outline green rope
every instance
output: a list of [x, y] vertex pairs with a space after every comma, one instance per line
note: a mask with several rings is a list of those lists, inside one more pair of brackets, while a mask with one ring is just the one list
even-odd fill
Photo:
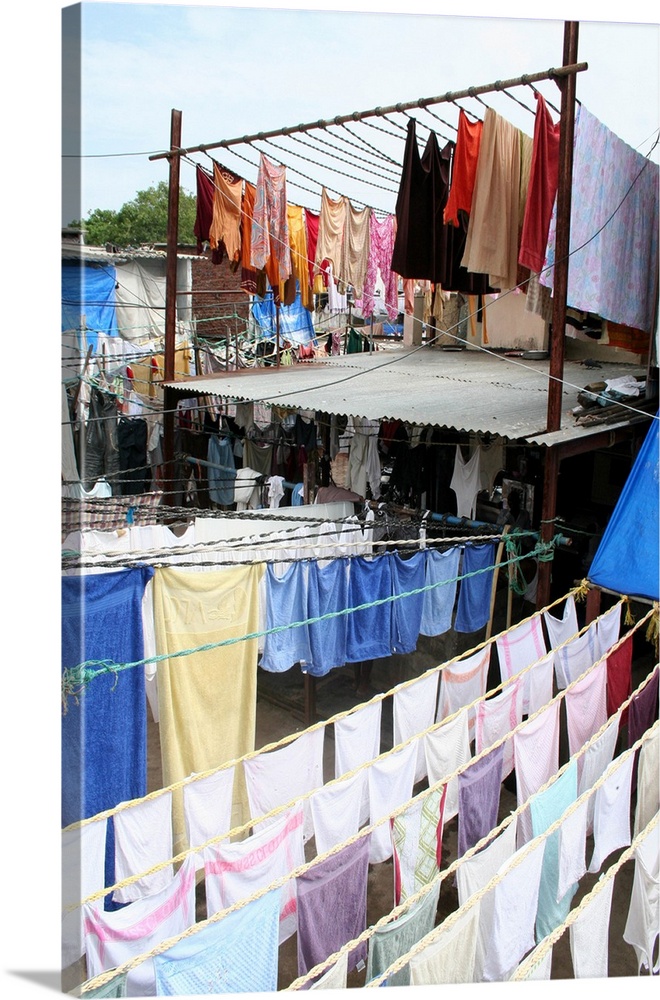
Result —
[[[111, 673], [116, 675], [123, 670], [208, 651], [277, 633], [293, 628], [306, 626], [424, 593], [447, 584], [460, 581], [493, 570], [496, 566], [488, 566], [470, 572], [450, 580], [445, 580], [408, 591], [365, 603], [352, 608], [346, 608], [296, 622], [286, 624], [211, 643], [204, 644], [196, 647], [158, 655], [127, 663], [120, 663], [110, 660], [86, 660], [74, 667], [64, 669], [62, 673], [62, 691], [63, 713], [67, 711], [66, 704], [69, 697], [73, 697], [76, 701], [87, 685], [95, 678]], [[516, 563], [535, 553], [515, 555], [499, 564], [503, 566]]]

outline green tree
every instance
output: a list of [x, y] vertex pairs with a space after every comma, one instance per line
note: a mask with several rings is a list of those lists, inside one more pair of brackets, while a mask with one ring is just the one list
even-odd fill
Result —
[[[152, 243], [165, 243], [167, 239], [167, 226], [169, 191], [168, 182], [162, 181], [156, 186], [137, 192], [134, 199], [126, 203], [117, 211], [96, 208], [86, 219], [72, 222], [71, 226], [84, 227], [86, 244], [92, 246], [102, 246], [109, 242], [123, 248]], [[179, 212], [178, 243], [195, 243], [194, 230], [196, 211], [196, 197], [180, 187], [179, 196]]]

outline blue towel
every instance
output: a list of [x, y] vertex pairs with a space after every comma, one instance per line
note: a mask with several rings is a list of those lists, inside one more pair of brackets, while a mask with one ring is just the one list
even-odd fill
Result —
[[208, 442], [207, 455], [208, 462], [224, 468], [208, 468], [209, 497], [219, 505], [227, 506], [234, 502], [235, 481], [236, 477], [235, 462], [232, 444], [227, 436], [211, 435]]
[[425, 586], [438, 585], [425, 592], [422, 617], [420, 625], [420, 633], [426, 636], [440, 635], [449, 630], [451, 625], [456, 595], [458, 571], [461, 552], [461, 548], [457, 545], [443, 552], [433, 549], [427, 550]]
[[273, 992], [277, 991], [280, 890], [275, 889], [254, 900], [220, 920], [179, 941], [166, 951], [153, 957], [157, 995], [183, 996], [249, 992]]
[[[358, 662], [392, 655], [391, 636], [392, 600], [384, 603], [348, 614], [347, 641], [347, 662]], [[391, 553], [371, 559], [361, 557], [353, 558], [350, 565], [348, 594], [348, 606], [352, 608], [390, 597], [393, 592]]]
[[[278, 575], [272, 563], [267, 566], [265, 581], [266, 615], [266, 628], [269, 629], [302, 621], [308, 617], [307, 612], [306, 587], [307, 564], [303, 562], [289, 564], [283, 575]], [[264, 636], [264, 647], [260, 667], [269, 672], [284, 672], [298, 662], [304, 667], [311, 661], [308, 626], [300, 626]]]
[[495, 557], [495, 543], [491, 542], [480, 545], [469, 544], [465, 546], [461, 569], [461, 576], [481, 570], [485, 570], [461, 580], [454, 629], [460, 632], [476, 632], [487, 624], [490, 616], [490, 600]]
[[[348, 582], [349, 564], [347, 558], [333, 559], [324, 566], [315, 561], [310, 562], [308, 569], [307, 618], [314, 618], [344, 609], [348, 606]], [[315, 676], [323, 676], [336, 667], [343, 666], [347, 661], [347, 637], [348, 615], [340, 615], [308, 626], [311, 661], [305, 671]]]
[[[401, 653], [408, 653], [416, 650], [424, 604], [424, 592], [397, 600], [392, 603], [392, 633], [391, 640], [392, 652]], [[425, 579], [426, 551], [419, 551], [408, 557], [395, 551], [391, 557], [393, 589], [394, 594], [406, 593], [424, 587]]]
[[[567, 891], [559, 903], [556, 902], [559, 874], [559, 828], [546, 839], [540, 885], [536, 924], [536, 943], [562, 924], [568, 915], [573, 897], [578, 887], [577, 882]], [[573, 760], [569, 765], [566, 771], [548, 788], [532, 797], [530, 804], [533, 837], [545, 832], [569, 807], [577, 799], [577, 761]]]

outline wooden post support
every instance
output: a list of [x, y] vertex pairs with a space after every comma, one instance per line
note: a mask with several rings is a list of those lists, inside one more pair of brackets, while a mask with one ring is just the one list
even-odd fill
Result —
[[509, 530], [510, 525], [505, 525], [502, 534], [502, 538], [499, 543], [496, 555], [495, 568], [492, 581], [490, 607], [489, 619], [486, 631], [485, 639], [489, 640], [492, 634], [493, 622], [496, 599], [496, 595], [500, 566], [505, 545], [505, 536]]

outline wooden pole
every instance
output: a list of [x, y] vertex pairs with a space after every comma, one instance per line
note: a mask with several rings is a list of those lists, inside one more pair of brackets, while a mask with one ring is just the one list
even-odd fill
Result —
[[488, 625], [486, 631], [485, 639], [488, 640], [491, 636], [493, 628], [493, 622], [496, 599], [496, 594], [501, 562], [505, 544], [505, 535], [508, 533], [510, 526], [505, 524], [502, 534], [502, 538], [499, 542], [496, 555], [495, 566], [492, 583], [491, 592], [490, 608]]

